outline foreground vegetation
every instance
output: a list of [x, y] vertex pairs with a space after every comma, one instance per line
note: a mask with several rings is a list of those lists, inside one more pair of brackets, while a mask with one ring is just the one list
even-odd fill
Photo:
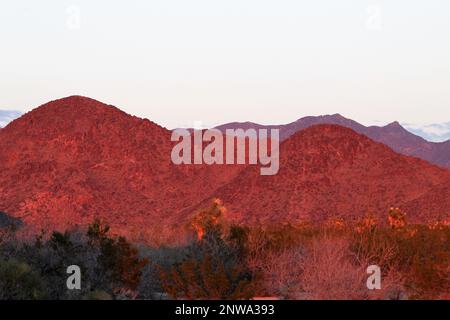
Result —
[[[386, 222], [367, 217], [357, 222], [330, 221], [319, 226], [305, 224], [298, 226], [287, 225], [251, 229], [227, 223], [221, 201], [217, 201], [208, 209], [197, 213], [191, 220], [187, 231], [192, 233], [191, 241], [176, 247], [153, 247], [129, 243], [125, 238], [112, 236], [108, 226], [96, 220], [85, 231], [73, 230], [40, 235], [31, 241], [18, 240], [14, 226], [0, 229], [0, 299], [164, 299], [168, 298], [209, 299], [250, 299], [261, 295], [286, 299], [448, 299], [450, 290], [450, 227], [444, 224], [424, 225], [408, 225], [404, 213], [394, 207], [389, 211]], [[68, 290], [66, 284], [67, 276], [66, 267], [77, 264], [82, 270], [81, 290]], [[382, 286], [380, 290], [368, 290], [366, 268], [370, 265], [379, 265], [382, 272]]]

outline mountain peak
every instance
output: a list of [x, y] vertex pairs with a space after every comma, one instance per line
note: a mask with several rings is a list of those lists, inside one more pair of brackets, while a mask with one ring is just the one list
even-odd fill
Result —
[[393, 121], [395, 122], [392, 122], [386, 125], [386, 127], [391, 128], [403, 128], [398, 121]]
[[71, 96], [51, 101], [34, 109], [15, 120], [2, 130], [2, 134], [9, 132], [9, 137], [14, 137], [20, 141], [29, 137], [33, 137], [39, 139], [59, 139], [63, 136], [72, 138], [82, 136], [88, 134], [95, 135], [97, 140], [105, 140], [112, 139], [111, 135], [129, 136], [133, 133], [142, 136], [150, 130], [158, 137], [165, 137], [168, 133], [167, 129], [160, 126], [153, 122], [130, 115], [114, 106], [106, 104], [94, 99], [77, 95]]
[[291, 124], [296, 124], [302, 127], [306, 127], [311, 125], [320, 124], [335, 124], [348, 127], [355, 129], [355, 126], [361, 126], [360, 124], [350, 119], [345, 117], [338, 113], [334, 113], [336, 114], [330, 114], [318, 116], [314, 116], [304, 117], [299, 119]]
[[300, 131], [299, 131], [285, 140], [283, 144], [285, 153], [288, 149], [294, 158], [298, 153], [298, 150], [306, 148], [316, 151], [326, 149], [330, 152], [344, 153], [350, 155], [360, 152], [362, 149], [375, 143], [365, 136], [354, 131], [353, 129], [333, 124], [317, 124]]
[[[79, 111], [88, 111], [107, 112], [113, 109], [124, 114], [126, 113], [117, 108], [111, 105], [106, 104], [102, 102], [88, 97], [78, 95], [74, 95], [54, 100], [49, 102], [39, 107], [32, 110], [31, 113], [44, 109], [44, 110], [51, 109], [64, 109], [65, 112], [70, 111], [74, 112]], [[54, 110], [57, 111], [62, 111], [60, 110]]]
[[57, 99], [49, 102], [49, 103], [53, 102], [66, 103], [73, 102], [71, 103], [81, 102], [101, 103], [103, 103], [95, 99], [88, 97], [80, 95], [72, 95], [70, 96], [69, 96]]
[[44, 125], [54, 123], [62, 124], [77, 121], [83, 121], [86, 123], [90, 123], [110, 121], [116, 121], [120, 119], [135, 118], [116, 107], [91, 98], [78, 95], [74, 95], [51, 101], [33, 109], [11, 123], [14, 126], [23, 123], [32, 123], [35, 125]]

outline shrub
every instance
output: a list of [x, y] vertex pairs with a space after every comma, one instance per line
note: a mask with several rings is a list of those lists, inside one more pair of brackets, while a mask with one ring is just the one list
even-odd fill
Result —
[[16, 260], [10, 260], [8, 261], [0, 260], [0, 300], [32, 300], [45, 298], [45, 292], [43, 286], [42, 280], [38, 273], [27, 264]]
[[379, 227], [362, 230], [351, 235], [352, 240], [351, 249], [358, 261], [366, 260], [371, 264], [377, 264], [382, 268], [384, 278], [390, 274], [397, 274], [397, 278], [401, 278], [410, 299], [425, 299], [438, 298], [450, 290], [449, 274], [450, 256], [450, 228], [444, 225], [434, 228], [424, 225], [409, 225], [396, 223], [388, 228]]
[[124, 237], [120, 237], [114, 238], [108, 237], [109, 226], [103, 225], [97, 220], [88, 229], [89, 244], [92, 246], [99, 246], [99, 253], [97, 261], [102, 272], [109, 278], [114, 290], [121, 292], [129, 290], [135, 291], [139, 284], [142, 273], [142, 269], [147, 265], [148, 260], [139, 258], [139, 251], [129, 243], [128, 243]]
[[201, 299], [248, 299], [253, 296], [256, 283], [255, 278], [246, 265], [242, 256], [245, 252], [246, 229], [233, 227], [226, 231], [221, 222], [223, 211], [217, 200], [210, 209], [201, 211], [198, 217], [194, 217], [192, 225], [198, 236], [196, 241], [187, 247], [185, 258], [168, 269], [161, 268], [161, 278], [162, 286], [171, 297], [176, 298]]
[[450, 291], [450, 281], [449, 277], [450, 271], [450, 229], [448, 226], [432, 229], [427, 226], [414, 226], [402, 233], [396, 234], [396, 239], [399, 252], [398, 257], [399, 267], [405, 275], [407, 287], [411, 292], [411, 298], [416, 299], [428, 299], [439, 298]]

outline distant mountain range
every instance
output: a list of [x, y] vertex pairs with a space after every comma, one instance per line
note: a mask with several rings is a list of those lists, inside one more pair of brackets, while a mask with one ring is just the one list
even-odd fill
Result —
[[435, 124], [421, 125], [404, 123], [403, 125], [407, 130], [416, 134], [424, 138], [429, 141], [438, 142], [442, 142], [450, 140], [450, 122], [446, 122], [448, 123]]
[[[450, 219], [450, 170], [433, 165], [423, 160], [397, 153], [385, 145], [373, 140], [390, 139], [391, 143], [407, 150], [416, 140], [425, 146], [413, 146], [417, 151], [429, 144], [409, 133], [396, 123], [380, 128], [366, 128], [340, 116], [308, 117], [282, 127], [283, 142], [280, 147], [280, 169], [278, 175], [261, 177], [258, 165], [173, 165], [170, 156], [174, 143], [170, 141], [170, 131], [148, 120], [131, 116], [115, 107], [85, 97], [73, 96], [50, 102], [27, 113], [0, 130], [0, 210], [9, 219], [20, 219], [24, 224], [24, 228], [37, 233], [42, 229], [63, 229], [76, 225], [85, 225], [99, 218], [109, 223], [114, 231], [139, 241], [154, 237], [168, 238], [178, 236], [195, 210], [209, 205], [212, 198], [218, 197], [223, 200], [230, 220], [247, 224], [297, 223], [304, 221], [322, 221], [330, 218], [355, 219], [369, 213], [384, 219], [389, 207], [396, 206], [406, 209], [410, 221], [427, 222]], [[330, 119], [341, 122], [337, 125], [319, 124]], [[350, 125], [355, 125], [358, 130], [365, 130], [366, 134], [357, 133]]]
[[[427, 124], [420, 124], [403, 123], [402, 126], [408, 131], [431, 142], [445, 142], [450, 139], [450, 122], [445, 123]], [[11, 110], [0, 110], [0, 128], [6, 126], [8, 123], [22, 115], [21, 111]]]
[[5, 126], [11, 121], [17, 118], [21, 115], [21, 112], [13, 110], [0, 110], [0, 128]]
[[253, 128], [257, 129], [264, 128], [276, 128], [280, 129], [280, 139], [285, 140], [298, 131], [303, 130], [314, 125], [323, 124], [335, 124], [352, 129], [357, 132], [365, 135], [375, 141], [380, 142], [390, 147], [395, 151], [403, 154], [420, 158], [429, 162], [446, 168], [450, 168], [450, 140], [438, 143], [434, 142], [430, 142], [408, 131], [397, 122], [394, 122], [382, 127], [374, 126], [367, 127], [355, 121], [346, 118], [338, 114], [313, 117], [312, 116], [301, 118], [294, 122], [282, 125], [262, 125], [250, 122], [242, 122], [244, 123], [234, 122], [215, 127], [223, 132], [227, 129], [241, 128], [244, 129]]

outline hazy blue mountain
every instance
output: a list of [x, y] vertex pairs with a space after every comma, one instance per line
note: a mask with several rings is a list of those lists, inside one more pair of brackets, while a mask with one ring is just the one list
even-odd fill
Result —
[[442, 142], [450, 140], [450, 122], [446, 122], [448, 123], [443, 123], [423, 125], [408, 124], [408, 123], [403, 124], [404, 127], [415, 134], [420, 136], [430, 141], [437, 142]]
[[12, 110], [0, 110], [0, 127], [4, 127], [5, 126], [11, 121], [21, 116], [22, 113], [20, 111]]

